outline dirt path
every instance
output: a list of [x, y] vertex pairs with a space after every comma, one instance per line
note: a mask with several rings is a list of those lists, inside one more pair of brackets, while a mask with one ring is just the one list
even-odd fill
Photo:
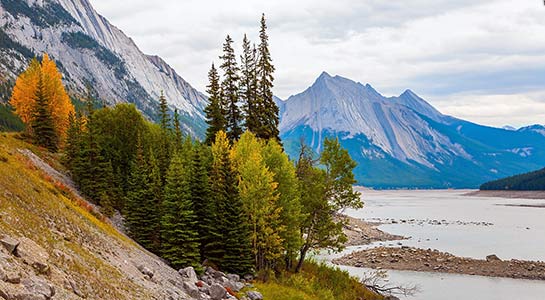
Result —
[[458, 257], [448, 253], [429, 249], [426, 250], [403, 246], [399, 248], [380, 247], [356, 252], [350, 254], [332, 261], [336, 264], [360, 267], [366, 267], [376, 269], [380, 268], [385, 269], [431, 272], [452, 273], [521, 279], [545, 280], [545, 262], [541, 262], [514, 260], [504, 261], [498, 258], [494, 255], [490, 255], [484, 260]]

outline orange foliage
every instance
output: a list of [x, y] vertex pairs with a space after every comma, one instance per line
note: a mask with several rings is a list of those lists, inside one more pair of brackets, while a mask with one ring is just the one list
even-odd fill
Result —
[[37, 86], [41, 76], [45, 85], [45, 93], [54, 122], [56, 131], [61, 139], [64, 138], [68, 125], [68, 118], [69, 114], [74, 112], [74, 108], [67, 93], [62, 83], [62, 76], [58, 70], [54, 61], [50, 59], [48, 55], [44, 54], [41, 65], [36, 58], [32, 60], [28, 68], [17, 78], [10, 101], [10, 103], [14, 108], [16, 113], [22, 120], [26, 124], [32, 121], [35, 103], [35, 98]]

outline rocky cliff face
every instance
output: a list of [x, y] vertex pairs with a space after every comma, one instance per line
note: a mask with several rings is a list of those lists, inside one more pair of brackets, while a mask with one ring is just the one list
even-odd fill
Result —
[[289, 152], [294, 155], [302, 136], [318, 153], [325, 137], [337, 136], [359, 164], [356, 170], [356, 176], [360, 184], [378, 187], [418, 187], [422, 188], [475, 187], [490, 179], [513, 174], [523, 170], [537, 169], [544, 163], [545, 141], [541, 125], [513, 131], [482, 126], [444, 115], [409, 89], [397, 97], [385, 97], [371, 87], [339, 76], [334, 77], [324, 72], [318, 78], [313, 85], [302, 93], [292, 96], [285, 101], [279, 101], [281, 135]]
[[45, 52], [58, 62], [59, 67], [63, 73], [65, 82], [71, 91], [81, 94], [89, 84], [100, 99], [110, 104], [125, 102], [135, 103], [150, 118], [155, 118], [159, 94], [163, 90], [171, 109], [177, 108], [181, 113], [186, 130], [198, 135], [203, 133], [204, 127], [202, 110], [206, 103], [206, 97], [192, 87], [165, 62], [160, 57], [143, 54], [132, 40], [95, 11], [88, 0], [0, 0], [0, 72], [4, 80], [13, 79], [27, 64], [32, 57], [41, 55]]

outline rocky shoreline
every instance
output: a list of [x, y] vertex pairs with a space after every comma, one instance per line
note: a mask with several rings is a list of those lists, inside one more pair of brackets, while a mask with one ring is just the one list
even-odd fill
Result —
[[479, 191], [474, 191], [463, 194], [466, 196], [489, 197], [511, 198], [520, 199], [541, 199], [545, 200], [545, 191], [526, 191], [504, 190], [477, 190]]
[[393, 248], [389, 247], [381, 247], [355, 252], [332, 261], [336, 264], [377, 269], [409, 270], [413, 271], [451, 273], [520, 279], [545, 280], [545, 262], [538, 261], [508, 260], [502, 260], [495, 255], [489, 255], [484, 260], [460, 257], [448, 253], [430, 249], [421, 249], [405, 246]]
[[406, 237], [395, 235], [390, 234], [379, 229], [377, 227], [385, 223], [377, 222], [367, 222], [360, 219], [355, 218], [344, 215], [342, 216], [348, 220], [348, 224], [343, 228], [348, 240], [345, 244], [347, 246], [353, 246], [366, 245], [374, 242], [381, 241], [390, 241], [401, 240], [406, 239]]

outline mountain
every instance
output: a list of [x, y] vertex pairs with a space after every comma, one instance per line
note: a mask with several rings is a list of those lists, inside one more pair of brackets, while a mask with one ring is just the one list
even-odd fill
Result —
[[539, 170], [522, 174], [516, 175], [485, 183], [480, 186], [480, 190], [545, 190], [545, 168]]
[[[0, 82], [8, 82], [12, 84], [16, 77], [34, 56], [41, 56], [45, 51], [55, 60], [63, 75], [65, 83], [72, 94], [83, 94], [89, 84], [98, 98], [109, 104], [124, 102], [133, 103], [151, 119], [156, 118], [157, 101], [162, 90], [165, 95], [171, 109], [177, 108], [181, 113], [182, 122], [186, 130], [196, 135], [203, 135], [205, 127], [202, 110], [206, 104], [206, 97], [195, 89], [179, 75], [160, 57], [143, 54], [132, 40], [95, 11], [88, 0], [0, 0]], [[5, 100], [9, 95], [2, 95]]]
[[545, 137], [541, 132], [542, 127], [523, 128], [514, 131], [483, 126], [442, 114], [410, 89], [395, 97], [384, 97], [368, 84], [364, 85], [339, 76], [332, 77], [324, 71], [310, 88], [299, 94], [290, 97], [285, 101], [279, 101], [281, 137], [289, 154], [295, 156], [302, 138], [318, 153], [325, 137], [338, 137], [341, 143], [358, 163], [355, 173], [359, 184], [379, 188], [476, 188], [483, 182], [539, 168], [545, 165]]

